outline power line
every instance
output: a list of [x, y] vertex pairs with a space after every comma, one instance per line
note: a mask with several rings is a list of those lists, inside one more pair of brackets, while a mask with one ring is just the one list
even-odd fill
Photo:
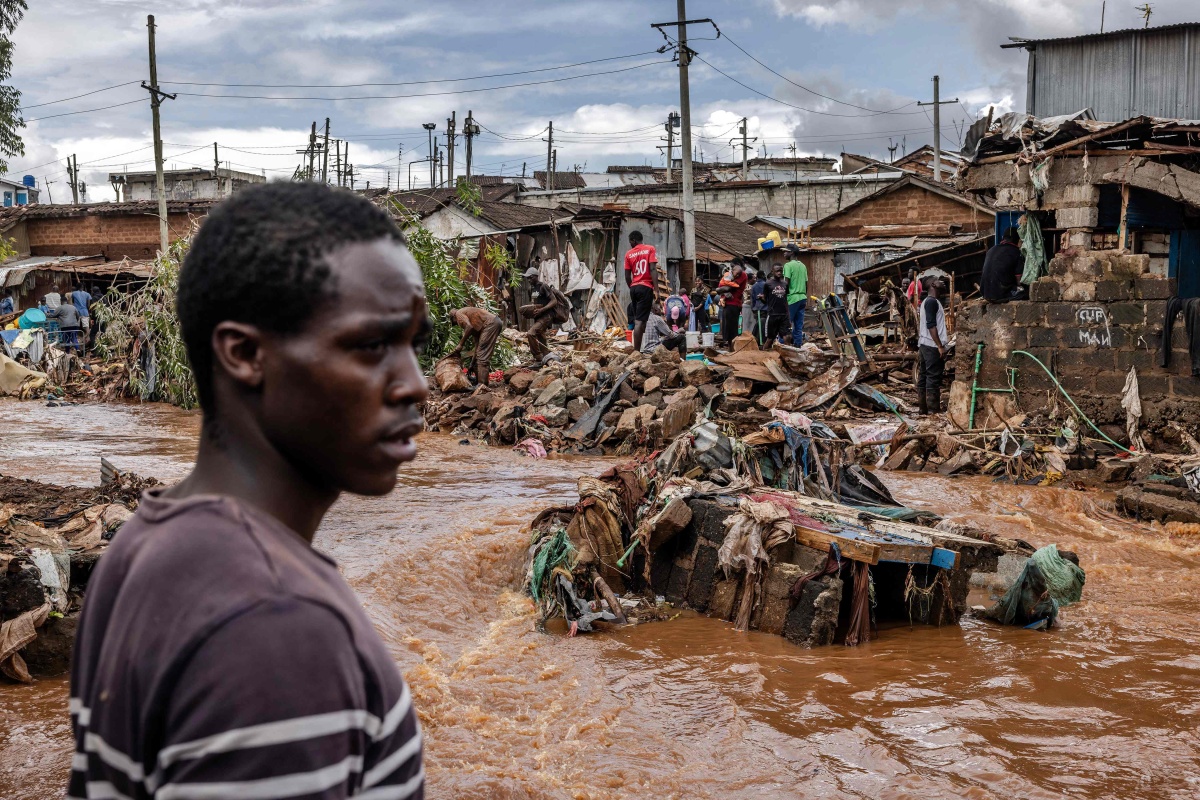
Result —
[[379, 86], [401, 86], [438, 83], [460, 82], [537, 73], [571, 68], [598, 63], [639, 57], [656, 54], [658, 50], [652, 50], [639, 53], [603, 58], [563, 65], [511, 72], [489, 74], [469, 77], [434, 79], [400, 82], [385, 82], [342, 84], [290, 84], [216, 83], [180, 81], [163, 81], [162, 83], [171, 85], [210, 86], [234, 88], [357, 88]]
[[731, 44], [745, 55], [768, 71], [792, 85], [818, 97], [837, 103], [870, 112], [875, 115], [888, 114], [894, 113], [912, 104], [911, 102], [888, 110], [877, 110], [845, 101], [826, 95], [794, 81], [780, 73], [761, 61], [743, 48], [722, 31], [722, 36]]
[[236, 95], [205, 93], [177, 92], [181, 96], [187, 96], [213, 98], [300, 101], [335, 101], [401, 99], [463, 94], [549, 84], [599, 76], [623, 73], [652, 66], [672, 63], [668, 60], [660, 60], [619, 69], [596, 72], [551, 79], [496, 86], [425, 93], [392, 95], [366, 95], [335, 97], [317, 96]]
[[[728, 79], [748, 90], [764, 98], [794, 109], [817, 115], [844, 118], [863, 118], [873, 116], [878, 116], [878, 114], [857, 115], [853, 114], [841, 114], [830, 112], [819, 111], [792, 104], [750, 86], [716, 67], [698, 55], [693, 55], [694, 58]], [[903, 115], [918, 114], [922, 111], [908, 112], [895, 111], [887, 112]]]
[[128, 81], [70, 97], [40, 103], [31, 105], [26, 105], [19, 107], [22, 111], [68, 101], [100, 93], [106, 91], [131, 85], [137, 85], [139, 81]]
[[25, 120], [26, 123], [35, 122], [60, 117], [108, 110], [143, 102], [143, 99], [139, 99], [113, 105], [70, 112], [65, 112], [33, 119]]

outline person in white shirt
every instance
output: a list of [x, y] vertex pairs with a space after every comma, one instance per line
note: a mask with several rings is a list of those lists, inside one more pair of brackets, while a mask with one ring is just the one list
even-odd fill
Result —
[[920, 414], [941, 413], [940, 394], [948, 340], [944, 311], [939, 299], [943, 286], [940, 280], [935, 277], [928, 283], [926, 296], [921, 303], [919, 313], [919, 366], [917, 390]]

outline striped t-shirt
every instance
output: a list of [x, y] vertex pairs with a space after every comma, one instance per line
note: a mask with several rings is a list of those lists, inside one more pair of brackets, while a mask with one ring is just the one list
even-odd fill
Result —
[[70, 706], [76, 745], [67, 797], [120, 800], [245, 800], [361, 798], [396, 800], [424, 797], [421, 736], [408, 687], [335, 564], [274, 518], [232, 498], [209, 496], [170, 501], [152, 491], [114, 540], [93, 574], [79, 625], [71, 679]]

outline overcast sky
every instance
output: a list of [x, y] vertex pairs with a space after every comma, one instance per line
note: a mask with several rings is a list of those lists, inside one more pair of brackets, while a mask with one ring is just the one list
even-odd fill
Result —
[[[664, 164], [658, 145], [668, 113], [678, 109], [678, 69], [659, 49], [666, 41], [649, 24], [674, 19], [676, 3], [666, 0], [451, 0], [423, 3], [380, 0], [163, 0], [35, 0], [16, 32], [12, 84], [23, 92], [26, 155], [10, 160], [10, 175], [34, 174], [59, 203], [69, 196], [63, 159], [76, 153], [90, 200], [111, 199], [108, 172], [153, 169], [151, 122], [146, 92], [137, 84], [148, 77], [146, 14], [156, 14], [159, 83], [179, 96], [162, 107], [167, 168], [212, 167], [214, 141], [232, 167], [287, 178], [297, 165], [312, 122], [331, 118], [333, 136], [349, 141], [350, 160], [372, 186], [428, 183], [426, 122], [435, 122], [441, 135], [451, 111], [458, 111], [459, 127], [469, 108], [484, 130], [474, 144], [475, 172], [517, 174], [546, 168], [546, 122], [553, 119], [559, 168], [602, 171], [610, 164]], [[1098, 31], [1101, 0], [740, 0], [689, 0], [689, 18], [712, 17], [724, 36], [705, 25], [691, 26], [692, 47], [700, 53], [691, 70], [692, 125], [705, 161], [735, 159], [732, 139], [738, 119], [746, 116], [759, 153], [836, 154], [844, 150], [886, 158], [889, 141], [911, 151], [932, 139], [932, 119], [913, 102], [931, 99], [931, 75], [940, 73], [942, 97], [963, 102], [942, 107], [943, 147], [956, 148], [962, 124], [995, 105], [999, 112], [1024, 109], [1025, 52], [998, 48], [1010, 36], [1038, 38]], [[1197, 20], [1196, 0], [1154, 1], [1153, 25]], [[1108, 2], [1106, 30], [1142, 26], [1135, 0]], [[460, 175], [466, 155], [461, 139], [455, 155]]]

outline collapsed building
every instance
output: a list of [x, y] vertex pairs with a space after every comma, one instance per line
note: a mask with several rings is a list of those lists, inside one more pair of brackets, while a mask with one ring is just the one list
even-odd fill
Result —
[[[1085, 413], [1098, 423], [1123, 424], [1127, 415], [1122, 403], [1131, 369], [1136, 370], [1143, 424], [1153, 431], [1173, 420], [1192, 422], [1200, 385], [1200, 346], [1192, 337], [1200, 278], [1200, 123], [1140, 116], [1118, 122], [1097, 121], [1084, 112], [1043, 120], [1022, 114], [1005, 115], [979, 135], [959, 180], [964, 189], [995, 202], [998, 227], [1024, 222], [1040, 231], [1047, 266], [1044, 275], [1029, 287], [1029, 301], [973, 305], [959, 318], [955, 415], [964, 420], [977, 351], [982, 346], [976, 385], [1011, 391], [1023, 409], [1045, 407], [1059, 382]], [[1179, 324], [1172, 324], [1181, 309], [1185, 315]]]

